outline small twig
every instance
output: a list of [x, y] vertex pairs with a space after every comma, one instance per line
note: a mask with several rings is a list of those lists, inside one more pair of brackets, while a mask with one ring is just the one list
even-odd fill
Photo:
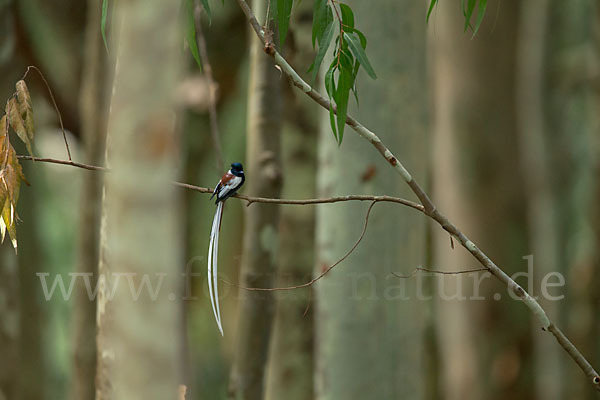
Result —
[[209, 101], [209, 108], [210, 130], [217, 160], [217, 167], [218, 171], [223, 171], [224, 169], [223, 153], [220, 141], [220, 136], [218, 124], [218, 119], [216, 105], [216, 83], [213, 78], [212, 69], [208, 55], [206, 43], [202, 28], [201, 15], [202, 6], [198, 6], [196, 10], [195, 17], [197, 40], [200, 58], [202, 63], [204, 74], [208, 83]]
[[39, 75], [43, 81], [47, 89], [53, 104], [55, 110], [57, 114], [59, 119], [59, 123], [61, 127], [63, 137], [66, 148], [69, 161], [72, 161], [71, 153], [67, 139], [65, 129], [63, 124], [62, 117], [56, 102], [52, 91], [46, 79], [40, 70], [35, 66], [31, 65], [27, 67], [27, 68], [25, 73], [22, 78], [23, 81], [27, 76], [30, 70], [30, 69], [34, 69]]
[[49, 158], [42, 158], [34, 157], [26, 155], [17, 155], [17, 159], [29, 160], [38, 162], [42, 162], [58, 164], [71, 166], [83, 169], [95, 171], [110, 172], [110, 169], [103, 167], [74, 162], [70, 160], [64, 160]]
[[249, 291], [279, 291], [299, 289], [311, 286], [331, 271], [335, 267], [345, 260], [351, 254], [352, 254], [362, 240], [366, 232], [371, 211], [373, 207], [378, 201], [374, 199], [371, 203], [367, 211], [365, 218], [364, 226], [360, 236], [351, 248], [345, 255], [314, 278], [303, 284], [293, 286], [269, 288], [247, 287], [235, 284], [221, 278], [223, 282], [234, 287]]
[[485, 268], [481, 268], [468, 270], [454, 271], [443, 271], [427, 269], [428, 268], [416, 267], [412, 272], [407, 275], [404, 275], [393, 272], [390, 274], [399, 278], [406, 279], [411, 277], [420, 271], [425, 272], [444, 275], [453, 275], [464, 274], [474, 272], [479, 272], [483, 271], [490, 272]]

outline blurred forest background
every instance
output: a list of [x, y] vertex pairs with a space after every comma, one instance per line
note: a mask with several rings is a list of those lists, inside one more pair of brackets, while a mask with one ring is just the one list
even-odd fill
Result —
[[[29, 65], [36, 65], [48, 80], [63, 120], [74, 161], [103, 166], [107, 129], [115, 149], [112, 166], [131, 174], [107, 173], [108, 197], [102, 202], [103, 173], [39, 162], [21, 161], [30, 186], [21, 189], [18, 258], [8, 242], [0, 247], [0, 399], [170, 398], [155, 387], [165, 381], [188, 386], [188, 399], [542, 399], [590, 399], [598, 396], [588, 379], [521, 303], [510, 298], [504, 286], [479, 274], [437, 275], [418, 273], [405, 280], [389, 274], [408, 274], [418, 266], [448, 271], [478, 268], [477, 261], [422, 215], [392, 202], [374, 206], [365, 236], [355, 251], [328, 275], [308, 288], [277, 292], [248, 292], [233, 285], [268, 287], [303, 284], [345, 255], [362, 232], [367, 202], [293, 206], [228, 201], [222, 226], [220, 265], [220, 291], [225, 337], [219, 336], [206, 289], [206, 255], [214, 205], [205, 194], [163, 184], [170, 179], [211, 188], [232, 161], [241, 161], [246, 168], [245, 194], [298, 199], [354, 194], [389, 195], [415, 199], [407, 186], [371, 147], [348, 128], [340, 147], [331, 133], [328, 113], [291, 85], [265, 54], [235, 1], [212, 1], [212, 21], [201, 19], [214, 87], [186, 49], [182, 34], [173, 41], [180, 10], [175, 2], [129, 1], [122, 16], [109, 9], [109, 53], [101, 40], [101, 0], [0, 0], [0, 99], [8, 99]], [[465, 32], [460, 1], [441, 0], [426, 23], [427, 0], [347, 0], [368, 40], [367, 52], [379, 78], [373, 82], [362, 72], [358, 75], [359, 107], [351, 100], [350, 112], [380, 137], [425, 187], [437, 205], [509, 275], [528, 271], [528, 256], [533, 255], [533, 280], [516, 280], [537, 295], [544, 275], [557, 271], [565, 277], [566, 286], [550, 290], [560, 301], [539, 300], [548, 313], [594, 366], [600, 367], [600, 15], [598, 0], [490, 0], [479, 33]], [[165, 285], [178, 291], [177, 301], [141, 301], [132, 308], [118, 299], [106, 309], [109, 321], [96, 316], [97, 304], [87, 298], [83, 280], [77, 280], [67, 301], [57, 292], [46, 301], [38, 273], [48, 273], [49, 285], [57, 274], [92, 273], [95, 285], [100, 256], [116, 245], [112, 261], [99, 264], [101, 273], [125, 260], [149, 273], [169, 272]], [[32, 72], [27, 79], [33, 101], [36, 127], [35, 156], [67, 159], [58, 119], [42, 80]], [[283, 55], [304, 76], [315, 55], [311, 45], [312, 1], [295, 4]], [[163, 108], [177, 110], [175, 146], [148, 125], [142, 143], [160, 144], [159, 157], [136, 150], [135, 141], [127, 136], [129, 116]], [[215, 89], [223, 167], [210, 132], [211, 87]], [[261, 23], [266, 13], [265, 0], [255, 0], [251, 6]], [[479, 278], [482, 301], [464, 301]], [[127, 364], [111, 364], [121, 348], [129, 354]], [[171, 127], [174, 113], [149, 120]], [[142, 255], [165, 263], [145, 270]], [[107, 212], [106, 233], [100, 234], [102, 208]], [[123, 47], [114, 85], [114, 56]], [[199, 274], [184, 285], [179, 272]]]

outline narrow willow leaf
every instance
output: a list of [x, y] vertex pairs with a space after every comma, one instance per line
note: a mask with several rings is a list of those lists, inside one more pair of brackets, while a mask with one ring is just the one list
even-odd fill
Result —
[[337, 142], [338, 138], [337, 131], [336, 127], [334, 109], [333, 105], [334, 101], [333, 99], [335, 92], [335, 86], [334, 77], [335, 67], [332, 65], [326, 73], [325, 78], [325, 83], [326, 91], [328, 95], [330, 103], [329, 112], [330, 122], [333, 133]]
[[331, 7], [328, 6], [328, 0], [315, 0], [313, 10], [312, 40], [312, 45], [314, 49], [318, 37], [323, 37], [323, 33], [324, 33], [329, 24], [327, 18], [327, 9]]
[[322, 36], [319, 40], [319, 49], [315, 58], [308, 71], [312, 71], [313, 75], [313, 81], [315, 80], [323, 60], [329, 47], [332, 40], [335, 28], [335, 25], [331, 8], [327, 7], [327, 11], [326, 12], [327, 16], [328, 24]]
[[336, 99], [337, 113], [338, 145], [342, 143], [347, 114], [349, 95], [352, 85], [352, 70], [342, 68], [339, 72], [338, 86], [336, 92], [335, 101]]
[[197, 64], [199, 69], [202, 70], [202, 64], [199, 53], [196, 36], [196, 30], [194, 18], [194, 0], [185, 0], [185, 17], [184, 15], [186, 21], [185, 26], [185, 32], [186, 40], [190, 49], [190, 51]]
[[212, 21], [212, 16], [210, 7], [209, 0], [202, 0], [202, 4], [203, 8], [206, 13], [209, 23]]
[[16, 83], [17, 98], [19, 110], [20, 114], [24, 121], [25, 128], [30, 141], [33, 142], [34, 136], [33, 107], [32, 107], [31, 98], [25, 81], [21, 80]]
[[368, 59], [363, 47], [362, 46], [359, 37], [353, 33], [348, 33], [344, 32], [344, 37], [348, 44], [348, 46], [354, 57], [358, 60], [369, 76], [373, 79], [377, 79], [375, 72]]
[[352, 80], [353, 78], [352, 90], [357, 106], [360, 106], [359, 102], [358, 91], [356, 84], [356, 79], [360, 65], [360, 64], [357, 60], [354, 64], [353, 73]]
[[354, 61], [354, 59], [352, 55], [348, 52], [348, 48], [346, 46], [341, 52], [339, 59], [341, 67], [351, 70], [353, 69]]
[[277, 12], [278, 24], [280, 40], [280, 47], [283, 48], [287, 34], [289, 26], [293, 4], [293, 0], [277, 0]]
[[431, 0], [430, 3], [428, 10], [426, 19], [427, 23], [428, 23], [432, 12], [436, 5], [438, 0]]
[[268, 11], [268, 15], [266, 17], [267, 20], [273, 20], [277, 21], [278, 19], [278, 9], [277, 4], [278, 6], [278, 0], [267, 0], [269, 4], [267, 11]]
[[487, 6], [487, 0], [480, 0], [478, 6], [478, 13], [476, 22], [475, 27], [473, 33], [473, 37], [476, 35], [480, 27], [483, 20], [483, 18], [485, 14]]
[[366, 49], [367, 45], [367, 39], [365, 35], [359, 30], [355, 28], [354, 31], [355, 34], [357, 34], [360, 40], [361, 46], [364, 48], [362, 49]]
[[352, 10], [348, 5], [341, 3], [339, 3], [341, 14], [342, 19], [342, 23], [344, 26], [344, 31], [351, 32], [353, 31], [354, 25], [354, 15]]
[[7, 104], [6, 111], [10, 125], [17, 134], [20, 139], [24, 142], [30, 155], [33, 156], [31, 140], [30, 140], [25, 127], [25, 124], [21, 116], [16, 98], [12, 97]]
[[101, 23], [101, 33], [106, 50], [108, 53], [108, 45], [106, 35], [106, 26], [107, 18], [108, 4], [108, 0], [103, 0], [102, 4]]
[[465, 18], [464, 31], [466, 32], [467, 30], [471, 25], [470, 21], [474, 11], [476, 4], [476, 0], [468, 0], [468, 3], [466, 4], [466, 8], [464, 11]]

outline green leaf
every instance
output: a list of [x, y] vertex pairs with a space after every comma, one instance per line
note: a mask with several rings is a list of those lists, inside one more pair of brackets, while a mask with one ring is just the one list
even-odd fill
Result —
[[315, 0], [313, 10], [312, 40], [313, 50], [315, 47], [316, 41], [318, 37], [322, 37], [325, 30], [329, 24], [329, 22], [327, 19], [327, 8], [331, 12], [330, 8], [328, 5], [328, 0]]
[[470, 23], [472, 15], [476, 5], [476, 0], [468, 0], [468, 2], [464, 11], [465, 21], [464, 28], [465, 33], [467, 30], [471, 25]]
[[367, 39], [365, 35], [359, 30], [355, 28], [354, 31], [358, 36], [360, 40], [361, 46], [364, 48], [362, 49], [366, 49], [367, 43]]
[[333, 104], [334, 103], [333, 98], [335, 94], [335, 86], [334, 77], [335, 67], [331, 66], [325, 75], [325, 87], [330, 101], [329, 114], [332, 131], [337, 142], [338, 136], [335, 121], [334, 107]]
[[194, 18], [194, 0], [185, 0], [185, 32], [186, 40], [190, 49], [190, 51], [197, 64], [199, 69], [202, 70], [202, 64], [199, 53], [196, 36], [196, 30]]
[[337, 88], [335, 97], [337, 109], [337, 114], [338, 144], [342, 143], [347, 114], [349, 95], [352, 85], [352, 70], [350, 70], [343, 68], [339, 70], [338, 88]]
[[426, 19], [427, 23], [428, 23], [432, 12], [436, 5], [438, 0], [431, 0], [430, 3], [428, 10]]
[[373, 68], [369, 61], [365, 52], [361, 44], [359, 37], [353, 33], [348, 33], [344, 32], [344, 37], [348, 44], [350, 50], [354, 56], [360, 63], [363, 67], [369, 76], [373, 79], [378, 79]]
[[347, 46], [346, 48], [342, 50], [341, 54], [339, 55], [339, 59], [340, 65], [344, 68], [351, 70], [353, 67], [354, 62], [354, 58], [352, 56], [348, 51]]
[[108, 45], [106, 35], [106, 26], [107, 18], [108, 4], [108, 0], [103, 0], [102, 4], [101, 23], [101, 33], [106, 50], [108, 53]]
[[487, 8], [487, 0], [480, 0], [478, 6], [478, 13], [476, 22], [473, 34], [473, 38], [476, 35], [480, 27]]
[[353, 81], [352, 90], [357, 106], [359, 106], [359, 102], [358, 91], [356, 85], [356, 79], [360, 64], [358, 61], [355, 61], [353, 71], [353, 75], [352, 77]]
[[277, 7], [278, 23], [280, 39], [280, 45], [282, 49], [283, 47], [289, 26], [290, 18], [293, 5], [293, 0], [277, 0]]
[[318, 39], [319, 49], [315, 58], [308, 71], [313, 71], [313, 81], [315, 80], [319, 70], [321, 64], [324, 58], [332, 40], [335, 27], [332, 11], [330, 7], [328, 7], [326, 12], [328, 24], [321, 37]]
[[344, 27], [344, 30], [348, 32], [352, 32], [354, 28], [354, 15], [352, 10], [348, 5], [341, 3], [339, 3], [341, 14], [342, 19], [342, 23]]
[[208, 19], [210, 24], [212, 17], [209, 1], [210, 0], [202, 0], [202, 4], [203, 8], [206, 13]]

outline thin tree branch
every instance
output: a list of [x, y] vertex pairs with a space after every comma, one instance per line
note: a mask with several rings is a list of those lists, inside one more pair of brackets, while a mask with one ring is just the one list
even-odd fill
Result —
[[367, 229], [370, 214], [373, 206], [379, 201], [375, 200], [371, 202], [366, 214], [363, 229], [358, 239], [345, 255], [314, 278], [303, 284], [285, 287], [266, 288], [252, 287], [246, 287], [231, 283], [231, 282], [221, 279], [225, 283], [238, 288], [249, 291], [280, 291], [291, 290], [309, 287], [322, 278], [354, 252], [357, 247], [364, 237]]
[[103, 167], [74, 162], [69, 160], [64, 160], [49, 158], [41, 158], [24, 155], [17, 155], [17, 159], [29, 160], [39, 162], [43, 162], [57, 164], [66, 165], [88, 170], [96, 171], [109, 172], [110, 169]]
[[[552, 333], [558, 342], [582, 369], [596, 389], [600, 392], [600, 377], [581, 353], [573, 346], [559, 329], [554, 325], [538, 302], [500, 268], [445, 216], [437, 210], [433, 202], [400, 161], [383, 143], [377, 135], [368, 129], [350, 115], [347, 115], [346, 123], [362, 137], [371, 143], [384, 158], [401, 176], [409, 186], [424, 207], [424, 213], [434, 220], [453, 236], [494, 276], [503, 283], [519, 297], [536, 317], [544, 330]], [[291, 79], [292, 83], [328, 111], [331, 107], [335, 113], [337, 108], [307, 83], [299, 75], [279, 53], [275, 48], [270, 47], [266, 53], [272, 57], [281, 70]], [[264, 34], [250, 7], [245, 0], [236, 0], [242, 11], [261, 42], [266, 45]]]
[[404, 275], [397, 273], [393, 272], [390, 274], [399, 278], [405, 279], [409, 278], [413, 276], [418, 272], [424, 272], [445, 275], [453, 275], [464, 274], [474, 272], [480, 272], [482, 271], [489, 272], [487, 268], [481, 268], [468, 270], [454, 271], [445, 271], [426, 269], [428, 268], [416, 267], [410, 274]]
[[21, 79], [23, 80], [26, 78], [30, 70], [30, 69], [34, 69], [38, 73], [45, 85], [47, 89], [55, 110], [58, 116], [59, 122], [61, 129], [69, 161], [73, 160], [72, 159], [71, 154], [64, 127], [61, 114], [58, 107], [56, 102], [52, 91], [46, 79], [40, 70], [36, 66], [32, 65], [27, 67], [26, 71]]
[[[380, 196], [366, 195], [350, 195], [326, 198], [304, 199], [283, 199], [273, 198], [253, 197], [235, 193], [232, 197], [247, 201], [249, 205], [253, 203], [269, 203], [289, 205], [304, 205], [334, 203], [338, 202], [353, 201], [389, 202], [401, 204], [421, 212], [425, 212], [423, 206], [414, 202], [401, 198], [384, 195]], [[50, 158], [41, 158], [24, 155], [18, 155], [17, 158], [25, 160], [29, 160], [70, 166], [88, 170], [104, 172], [111, 172], [109, 168], [70, 161]], [[210, 188], [197, 186], [181, 182], [172, 182], [173, 185], [183, 188], [207, 194], [212, 194], [214, 189]]]

